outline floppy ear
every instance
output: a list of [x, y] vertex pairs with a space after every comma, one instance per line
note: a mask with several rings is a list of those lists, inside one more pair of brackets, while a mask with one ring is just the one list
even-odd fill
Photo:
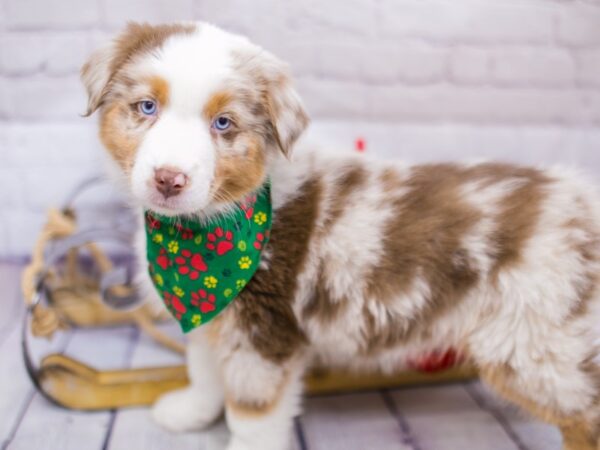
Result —
[[95, 51], [83, 66], [80, 73], [82, 81], [86, 89], [88, 96], [88, 102], [85, 116], [89, 116], [99, 108], [107, 92], [108, 85], [113, 74], [113, 62], [116, 50], [114, 42], [104, 47]]
[[269, 112], [275, 131], [276, 139], [281, 150], [286, 157], [290, 156], [293, 145], [304, 131], [307, 127], [310, 121], [299, 96], [293, 85], [291, 80], [286, 71], [281, 74], [280, 78], [273, 83], [269, 90], [268, 95], [270, 105]]
[[273, 128], [275, 141], [284, 155], [289, 158], [294, 144], [308, 125], [310, 121], [299, 96], [293, 85], [288, 66], [273, 55], [265, 51], [261, 51], [246, 61], [246, 69], [251, 65], [251, 70], [257, 77], [255, 78], [264, 89], [263, 94], [271, 124]]

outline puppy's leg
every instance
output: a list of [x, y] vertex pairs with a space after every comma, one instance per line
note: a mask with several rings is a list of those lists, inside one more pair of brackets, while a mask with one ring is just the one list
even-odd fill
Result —
[[223, 409], [224, 399], [217, 359], [211, 346], [211, 342], [207, 339], [205, 326], [190, 333], [186, 352], [188, 376], [191, 384], [185, 388], [170, 392], [162, 396], [153, 407], [152, 414], [156, 422], [168, 430], [175, 432], [181, 432], [201, 429], [213, 422], [221, 413]]
[[291, 446], [293, 419], [300, 411], [300, 400], [302, 388], [302, 366], [298, 359], [281, 364], [275, 364], [264, 359], [256, 353], [238, 351], [224, 366], [226, 398], [226, 419], [232, 435], [228, 450], [285, 450]]
[[559, 427], [562, 433], [564, 450], [597, 450], [600, 437], [600, 410], [598, 389], [600, 378], [596, 377], [597, 370], [587, 371], [582, 364], [562, 365], [560, 361], [547, 360], [541, 365], [536, 366], [526, 364], [515, 370], [514, 365], [490, 366], [484, 367], [481, 371], [481, 377], [503, 397], [517, 404], [538, 418]]

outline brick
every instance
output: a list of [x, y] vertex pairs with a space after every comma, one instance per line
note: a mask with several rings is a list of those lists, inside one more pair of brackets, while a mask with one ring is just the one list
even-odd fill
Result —
[[81, 181], [86, 179], [93, 175], [98, 173], [98, 168], [79, 169], [75, 171], [73, 167], [59, 166], [51, 166], [49, 167], [30, 167], [22, 169], [21, 183], [23, 183], [23, 191], [24, 203], [30, 210], [37, 211], [43, 211], [50, 207], [59, 207], [63, 205], [67, 196], [71, 194]]
[[0, 218], [4, 223], [7, 229], [6, 238], [6, 246], [4, 252], [4, 256], [19, 257], [28, 256], [32, 252], [35, 241], [41, 230], [46, 217], [44, 211], [30, 211], [23, 208], [21, 209], [14, 209], [9, 212], [1, 211]]
[[379, 120], [426, 121], [445, 121], [483, 123], [576, 124], [589, 122], [591, 113], [586, 106], [585, 94], [577, 90], [519, 89], [508, 89], [485, 87], [454, 86], [444, 84], [430, 87], [408, 87], [404, 86], [386, 87], [373, 87], [368, 91], [369, 119]]
[[461, 84], [477, 84], [486, 82], [490, 80], [491, 59], [488, 51], [480, 48], [466, 47], [458, 47], [453, 50], [450, 57], [449, 66], [449, 79], [454, 82]]
[[510, 47], [490, 51], [492, 62], [492, 79], [496, 82], [519, 85], [544, 86], [565, 86], [572, 85], [575, 79], [575, 61], [566, 50], [558, 49], [547, 49], [527, 47]]
[[1, 167], [7, 167], [17, 169], [24, 167], [65, 167], [85, 169], [99, 167], [103, 151], [98, 138], [95, 120], [81, 118], [79, 123], [18, 123], [6, 124], [0, 128], [0, 146], [3, 150], [0, 154], [2, 161]]
[[581, 83], [585, 86], [600, 86], [600, 49], [595, 49], [591, 50], [580, 50], [575, 53], [575, 58], [577, 62], [578, 70], [577, 77], [577, 81]]
[[589, 46], [600, 45], [600, 8], [591, 4], [578, 3], [577, 5], [566, 6], [562, 9], [558, 19], [557, 36], [559, 43], [574, 46]]
[[347, 118], [358, 117], [364, 117], [367, 109], [367, 95], [368, 87], [364, 86], [359, 83], [352, 83], [311, 78], [299, 78], [297, 81], [298, 90], [303, 99], [309, 113], [313, 117], [343, 117]]
[[487, 2], [457, 2], [441, 0], [383, 0], [381, 4], [381, 30], [384, 35], [394, 37], [413, 36], [442, 41], [448, 41], [464, 43], [541, 43], [546, 44], [551, 42], [553, 30], [554, 12], [550, 4], [532, 3], [506, 4]]
[[83, 87], [78, 77], [74, 76], [63, 78], [49, 78], [42, 76], [11, 78], [0, 79], [0, 83], [5, 84], [7, 106], [11, 117], [17, 119], [46, 119], [50, 120], [63, 119], [76, 120], [85, 109], [86, 97]]
[[100, 19], [100, 13], [98, 1], [70, 0], [46, 0], [42, 1], [34, 0], [5, 0], [5, 4], [8, 28], [17, 29], [58, 28], [84, 28], [96, 25]]
[[123, 1], [119, 0], [101, 0], [103, 3], [103, 9], [106, 23], [109, 27], [118, 28], [122, 27], [128, 21], [132, 21], [156, 23], [165, 22], [187, 20], [191, 20], [193, 12], [193, 0], [180, 0], [158, 1], [136, 0]]
[[[4, 165], [0, 165], [0, 203], [3, 209], [22, 207], [23, 203], [23, 182], [21, 169], [8, 168]], [[3, 147], [2, 153], [7, 152], [7, 149]]]
[[78, 33], [62, 33], [58, 34], [36, 33], [26, 32], [28, 33], [10, 33], [0, 37], [0, 73], [7, 75], [27, 75], [42, 71], [52, 75], [64, 75], [78, 72], [86, 57], [89, 52], [86, 35]]

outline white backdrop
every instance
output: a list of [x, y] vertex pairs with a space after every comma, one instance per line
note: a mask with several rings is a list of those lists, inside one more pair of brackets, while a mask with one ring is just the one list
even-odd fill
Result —
[[130, 19], [154, 22], [181, 19], [203, 19], [245, 34], [290, 62], [314, 124], [308, 135], [321, 144], [352, 152], [354, 138], [365, 136], [369, 153], [415, 160], [491, 158], [546, 164], [560, 161], [582, 166], [600, 181], [600, 0], [218, 0], [0, 0], [0, 258], [27, 255], [48, 206], [59, 203], [81, 177], [99, 170], [100, 152], [93, 120], [80, 118], [86, 101], [76, 73], [88, 53]]

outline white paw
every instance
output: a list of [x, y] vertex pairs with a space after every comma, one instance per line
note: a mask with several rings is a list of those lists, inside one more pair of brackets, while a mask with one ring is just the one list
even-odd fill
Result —
[[152, 417], [157, 423], [166, 429], [173, 432], [182, 432], [199, 430], [211, 424], [220, 415], [222, 408], [221, 402], [207, 402], [207, 397], [203, 396], [199, 390], [191, 388], [185, 388], [164, 394], [154, 405], [152, 409]]

